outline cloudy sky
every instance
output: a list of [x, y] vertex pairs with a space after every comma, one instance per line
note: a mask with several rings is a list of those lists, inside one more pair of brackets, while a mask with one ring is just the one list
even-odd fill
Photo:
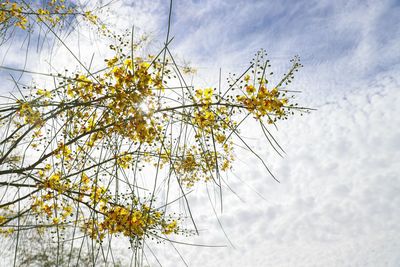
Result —
[[[237, 154], [240, 158], [228, 183], [238, 196], [226, 189], [224, 196], [224, 213], [218, 215], [230, 242], [226, 238], [217, 221], [203, 186], [190, 198], [193, 210], [199, 214], [197, 222], [204, 231], [192, 242], [200, 244], [224, 245], [228, 248], [208, 248], [177, 246], [188, 266], [400, 266], [400, 116], [400, 84], [400, 3], [395, 1], [199, 1], [174, 1], [171, 35], [175, 37], [171, 49], [183, 59], [191, 62], [198, 70], [198, 82], [217, 83], [219, 67], [225, 75], [229, 72], [243, 70], [255, 52], [262, 47], [267, 51], [277, 74], [283, 74], [288, 67], [289, 59], [299, 54], [305, 67], [298, 73], [292, 88], [304, 91], [299, 101], [318, 110], [306, 116], [294, 118], [279, 125], [279, 131], [274, 133], [287, 153], [284, 159], [276, 157], [258, 131], [243, 132], [268, 162], [281, 183], [274, 182], [251, 154], [238, 150]], [[169, 1], [126, 1], [117, 3], [122, 7], [114, 9], [126, 15], [119, 19], [120, 25], [134, 23], [140, 28], [147, 29], [154, 37], [165, 36]], [[155, 252], [166, 266], [184, 266], [178, 255], [171, 253], [171, 246], [167, 244], [162, 248]]]
[[[205, 186], [199, 186], [189, 198], [201, 235], [188, 240], [182, 238], [178, 240], [198, 244], [227, 246], [222, 248], [175, 245], [184, 259], [167, 243], [152, 250], [164, 266], [207, 266], [400, 266], [400, 119], [398, 115], [400, 111], [400, 3], [395, 0], [369, 1], [290, 0], [276, 1], [221, 1], [184, 0], [173, 2], [171, 34], [174, 38], [170, 48], [182, 62], [190, 62], [199, 72], [194, 82], [216, 86], [220, 67], [224, 76], [233, 71], [240, 72], [248, 66], [249, 61], [258, 49], [263, 48], [267, 51], [277, 76], [289, 68], [289, 60], [295, 55], [300, 55], [304, 67], [297, 75], [291, 89], [304, 91], [299, 98], [299, 103], [319, 109], [303, 117], [297, 117], [279, 124], [279, 131], [272, 131], [287, 153], [283, 159], [274, 154], [260, 132], [250, 126], [242, 133], [267, 162], [281, 183], [276, 183], [251, 154], [243, 150], [237, 150], [238, 161], [227, 179], [235, 194], [226, 189], [224, 193], [224, 212], [216, 211], [224, 230], [222, 230], [214, 213]], [[154, 47], [161, 46], [164, 41], [167, 28], [169, 1], [119, 0], [109, 6], [109, 21], [122, 29], [136, 27], [138, 32], [147, 32], [153, 40]], [[101, 53], [89, 42], [82, 45], [82, 58], [89, 60], [93, 53]], [[149, 254], [150, 264], [157, 266], [156, 260]], [[8, 56], [6, 60], [11, 63], [12, 57]]]

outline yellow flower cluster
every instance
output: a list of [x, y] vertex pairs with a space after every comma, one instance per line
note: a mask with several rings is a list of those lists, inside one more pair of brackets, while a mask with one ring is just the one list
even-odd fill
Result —
[[[258, 119], [270, 115], [276, 118], [280, 118], [286, 116], [285, 106], [288, 102], [288, 99], [286, 97], [282, 97], [280, 93], [277, 88], [273, 88], [272, 90], [268, 90], [265, 84], [261, 83], [256, 90], [256, 86], [252, 84], [246, 84], [245, 89], [246, 95], [238, 95], [236, 98], [240, 105], [241, 104]], [[249, 81], [249, 77], [247, 74], [244, 79], [247, 83]], [[273, 121], [270, 117], [268, 122], [272, 123]]]
[[208, 88], [204, 90], [200, 89], [196, 90], [195, 99], [196, 106], [192, 123], [198, 127], [200, 131], [210, 134], [213, 132], [218, 138], [220, 140], [224, 138], [224, 135], [221, 131], [233, 126], [230, 116], [229, 116], [227, 107], [222, 105], [218, 105], [218, 102], [212, 102], [214, 95], [214, 89]]
[[74, 8], [68, 7], [64, 4], [65, 0], [53, 0], [48, 3], [48, 4], [46, 9], [41, 9], [41, 8], [36, 10], [35, 13], [37, 13], [37, 20], [40, 24], [40, 22], [44, 22], [48, 23], [53, 27], [57, 25], [62, 19], [63, 18], [69, 15], [76, 14], [77, 14], [77, 10]]
[[47, 5], [43, 8], [35, 8], [32, 3], [28, 4], [22, 4], [15, 2], [11, 2], [10, 0], [6, 0], [0, 4], [0, 24], [7, 25], [13, 25], [20, 28], [25, 30], [31, 27], [29, 17], [33, 15], [38, 23], [46, 22], [49, 26], [54, 27], [60, 24], [62, 20], [68, 16], [75, 15], [81, 15], [87, 20], [92, 23], [96, 25], [98, 24], [98, 17], [93, 14], [89, 11], [83, 13], [79, 13], [76, 7], [70, 7], [65, 4], [65, 0], [57, 0], [45, 1]]
[[7, 219], [5, 216], [0, 215], [0, 225], [4, 223]]
[[0, 216], [0, 235], [7, 237], [11, 236], [15, 231], [15, 228], [11, 227], [7, 227], [7, 222], [11, 220], [9, 219], [15, 218], [15, 213], [11, 208], [9, 205], [8, 207], [6, 207], [2, 208], [3, 211]]
[[0, 229], [0, 234], [6, 237], [11, 236], [15, 231], [15, 229], [13, 228], [9, 228], [5, 229]]
[[37, 95], [42, 96], [46, 98], [51, 98], [52, 95], [50, 91], [43, 89], [38, 89], [36, 93]]
[[43, 178], [42, 182], [38, 184], [38, 188], [42, 190], [38, 196], [32, 196], [31, 210], [39, 216], [39, 217], [44, 215], [48, 222], [49, 223], [57, 224], [61, 222], [67, 222], [68, 217], [72, 216], [74, 211], [72, 200], [78, 201], [94, 207], [100, 204], [100, 208], [104, 209], [110, 198], [105, 187], [92, 183], [91, 179], [83, 172], [80, 176], [80, 178], [72, 182], [65, 175], [58, 171], [48, 176], [46, 173], [52, 168], [47, 164], [39, 172], [39, 176]]
[[57, 197], [53, 192], [48, 192], [39, 197], [35, 196], [32, 197], [33, 203], [32, 201], [31, 208], [32, 212], [37, 215], [37, 219], [44, 219], [50, 224], [56, 225], [60, 223], [67, 223], [73, 214], [74, 209], [68, 201], [67, 199], [62, 199], [58, 198], [59, 202], [50, 201]]
[[43, 182], [43, 187], [57, 191], [59, 192], [57, 193], [61, 193], [64, 191], [68, 190], [71, 186], [69, 182], [67, 181], [60, 181], [61, 177], [59, 172], [53, 174]]
[[117, 158], [117, 163], [120, 167], [125, 169], [128, 168], [129, 168], [130, 164], [131, 163], [133, 158], [132, 154], [123, 153], [122, 155]]
[[7, 0], [6, 1], [0, 4], [0, 24], [13, 24], [18, 27], [24, 30], [27, 28], [28, 22], [27, 15], [24, 14], [22, 6], [14, 2], [9, 2], [11, 1]]
[[99, 23], [99, 18], [91, 12], [90, 11], [86, 11], [84, 14], [84, 18], [88, 20], [90, 22], [96, 25], [97, 24]]
[[180, 179], [180, 182], [187, 187], [193, 187], [195, 183], [201, 180], [206, 182], [211, 180], [215, 180], [217, 176], [215, 172], [221, 171], [225, 171], [229, 170], [234, 159], [233, 152], [232, 142], [228, 142], [223, 145], [223, 149], [220, 151], [208, 150], [204, 151], [199, 148], [193, 145], [180, 160], [175, 160], [173, 164], [173, 168]]
[[155, 210], [142, 203], [141, 208], [118, 206], [113, 206], [106, 210], [103, 221], [94, 220], [90, 220], [85, 223], [83, 227], [84, 231], [92, 238], [100, 241], [108, 234], [122, 234], [127, 237], [140, 239], [149, 234], [155, 234], [160, 231], [165, 234], [170, 234], [178, 231], [177, 221], [175, 220], [166, 219], [163, 212]]
[[212, 88], [207, 88], [203, 90], [201, 89], [197, 89], [195, 93], [196, 98], [198, 99], [200, 103], [207, 105], [211, 104], [213, 95], [214, 95], [214, 89]]
[[28, 102], [21, 101], [17, 101], [18, 105], [19, 103], [18, 112], [19, 116], [23, 118], [25, 123], [28, 124], [34, 125], [38, 127], [42, 126], [44, 122], [43, 121], [40, 112], [35, 108]]
[[[117, 205], [110, 201], [109, 193], [105, 187], [95, 184], [84, 171], [78, 180], [71, 184], [61, 172], [56, 172], [44, 179], [39, 188], [48, 190], [40, 196], [32, 196], [33, 201], [31, 205], [31, 210], [41, 218], [43, 215], [47, 223], [53, 225], [66, 224], [76, 210], [72, 207], [71, 199], [75, 199], [82, 203], [89, 205], [95, 209], [97, 207], [103, 219], [84, 219], [80, 225], [83, 231], [92, 238], [99, 241], [103, 240], [106, 235], [121, 234], [128, 237], [141, 239], [146, 235], [152, 235], [177, 233], [179, 229], [177, 221], [166, 217], [163, 212], [152, 209], [147, 205], [143, 204], [135, 207], [128, 207]], [[39, 173], [40, 177], [46, 177], [46, 174], [51, 168], [50, 164], [46, 164]], [[122, 164], [126, 164], [130, 161], [131, 155], [123, 154], [119, 158], [124, 160]], [[139, 203], [136, 199], [133, 203]], [[64, 194], [69, 197], [63, 197]], [[2, 219], [3, 222], [7, 219]]]
[[54, 154], [58, 159], [62, 158], [66, 160], [68, 160], [72, 159], [71, 153], [72, 153], [71, 149], [63, 143], [61, 141], [58, 145], [57, 149], [54, 150]]
[[[153, 116], [155, 108], [154, 94], [153, 90], [162, 90], [162, 86], [160, 69], [151, 68], [149, 64], [140, 58], [136, 58], [134, 63], [130, 58], [122, 60], [116, 57], [106, 61], [109, 69], [103, 75], [92, 78], [81, 74], [76, 76], [75, 82], [67, 86], [67, 93], [69, 98], [85, 102], [93, 102], [95, 106], [105, 107], [92, 113], [86, 112], [85, 113], [77, 112], [70, 115], [74, 117], [75, 129], [80, 129], [80, 133], [88, 132], [96, 128], [106, 127], [106, 129], [92, 136], [88, 145], [93, 146], [96, 142], [107, 136], [117, 134], [135, 141], [151, 143], [154, 139], [159, 134], [160, 128], [156, 126], [158, 122]], [[101, 116], [95, 117], [98, 112]], [[141, 107], [146, 106], [146, 111]]]
[[213, 128], [214, 126], [218, 127], [214, 124], [219, 120], [216, 120], [216, 114], [210, 109], [210, 105], [212, 102], [212, 98], [214, 93], [214, 89], [212, 88], [207, 88], [204, 90], [200, 89], [196, 90], [196, 94], [195, 95], [197, 102], [198, 103], [200, 107], [194, 114], [193, 123], [195, 123], [200, 129], [209, 130], [211, 126]]

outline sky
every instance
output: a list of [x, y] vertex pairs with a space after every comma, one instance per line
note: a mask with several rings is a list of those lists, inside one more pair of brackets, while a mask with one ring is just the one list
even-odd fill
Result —
[[[275, 182], [256, 159], [244, 150], [236, 150], [238, 160], [227, 179], [235, 194], [225, 187], [223, 213], [217, 212], [222, 230], [213, 211], [205, 185], [200, 185], [189, 198], [201, 234], [197, 237], [179, 240], [198, 244], [227, 246], [222, 248], [175, 245], [188, 266], [400, 266], [400, 126], [400, 92], [400, 2], [393, 0], [371, 1], [305, 1], [219, 1], [183, 0], [173, 2], [170, 36], [174, 38], [170, 48], [181, 62], [188, 62], [199, 71], [193, 83], [217, 85], [220, 67], [224, 77], [230, 72], [243, 71], [256, 51], [261, 48], [266, 49], [277, 77], [288, 69], [290, 58], [300, 55], [304, 67], [297, 73], [291, 89], [304, 92], [297, 98], [301, 104], [318, 109], [305, 116], [298, 116], [279, 124], [279, 130], [273, 133], [287, 153], [282, 159], [273, 152], [254, 124], [243, 130], [243, 135], [267, 162], [280, 183]], [[147, 33], [151, 39], [153, 48], [161, 47], [167, 31], [169, 1], [121, 0], [110, 4], [108, 21], [121, 29], [135, 27], [136, 31]], [[152, 249], [163, 266], [186, 266], [167, 242]], [[82, 54], [82, 58], [87, 62], [93, 54], [105, 53], [95, 46], [88, 34], [82, 33]], [[157, 266], [156, 260], [149, 255], [151, 266]], [[5, 64], [14, 58], [8, 54]], [[69, 63], [67, 56], [59, 62]]]
[[[260, 133], [250, 126], [243, 134], [256, 147], [256, 151], [266, 159], [281, 183], [276, 183], [257, 160], [244, 150], [236, 152], [240, 158], [228, 180], [230, 186], [238, 196], [228, 190], [224, 191], [224, 212], [218, 215], [229, 242], [220, 227], [202, 186], [189, 200], [195, 212], [199, 214], [197, 222], [204, 231], [192, 242], [200, 244], [227, 245], [227, 248], [207, 248], [179, 246], [178, 249], [189, 266], [400, 266], [400, 126], [399, 112], [400, 41], [400, 1], [205, 1], [174, 1], [170, 34], [174, 37], [171, 47], [177, 56], [198, 68], [198, 83], [217, 83], [219, 67], [225, 76], [231, 71], [242, 72], [256, 51], [263, 47], [267, 52], [277, 75], [282, 75], [289, 66], [289, 60], [295, 55], [300, 55], [304, 67], [296, 76], [291, 89], [304, 91], [299, 99], [304, 105], [317, 108], [314, 113], [282, 122], [274, 133], [287, 153], [283, 159], [274, 154]], [[123, 25], [133, 23], [150, 32], [154, 38], [165, 38], [168, 15], [168, 1], [120, 1], [122, 15], [118, 22]], [[154, 251], [164, 266], [184, 266], [178, 255], [171, 254], [171, 246], [167, 245]]]

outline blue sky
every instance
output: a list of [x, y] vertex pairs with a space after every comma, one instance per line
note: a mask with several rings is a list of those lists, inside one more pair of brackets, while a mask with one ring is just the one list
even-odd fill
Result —
[[[219, 67], [226, 74], [230, 71], [240, 72], [244, 69], [253, 55], [258, 49], [263, 48], [267, 51], [277, 74], [284, 73], [288, 66], [289, 59], [295, 55], [299, 55], [304, 65], [296, 85], [305, 90], [305, 95], [309, 98], [318, 94], [328, 103], [331, 96], [351, 90], [358, 90], [367, 82], [373, 83], [378, 77], [398, 73], [399, 69], [400, 55], [399, 51], [400, 23], [396, 16], [399, 12], [400, 2], [392, 0], [379, 1], [174, 1], [171, 34], [174, 38], [171, 48], [178, 57], [190, 62], [200, 70], [199, 76], [208, 83], [217, 83]], [[153, 38], [161, 43], [165, 39], [169, 1], [134, 1], [116, 2], [119, 7], [115, 8], [115, 12], [125, 14], [116, 20], [118, 26], [126, 28], [133, 23], [140, 29], [150, 33]]]
[[[202, 230], [201, 236], [193, 238], [192, 242], [214, 245], [227, 245], [226, 249], [177, 246], [189, 266], [400, 266], [400, 165], [398, 160], [400, 156], [400, 92], [400, 2], [393, 0], [371, 1], [203, 1], [192, 1], [174, 1], [171, 34], [175, 38], [170, 48], [181, 62], [190, 62], [198, 71], [194, 84], [217, 85], [220, 66], [224, 75], [231, 71], [239, 72], [245, 69], [255, 52], [262, 47], [267, 51], [277, 76], [282, 75], [289, 66], [289, 60], [295, 55], [301, 56], [304, 67], [297, 75], [291, 89], [304, 91], [298, 101], [319, 110], [305, 116], [281, 123], [274, 133], [288, 154], [283, 159], [272, 153], [259, 131], [251, 125], [242, 130], [245, 137], [269, 163], [275, 175], [281, 180], [280, 184], [273, 181], [247, 151], [238, 150], [238, 162], [228, 181], [241, 200], [226, 189], [224, 193], [225, 209], [219, 217], [234, 247], [230, 245], [220, 228], [201, 185], [189, 199], [196, 214], [197, 223]], [[149, 50], [161, 48], [165, 38], [169, 1], [123, 0], [114, 2], [109, 8], [110, 15], [108, 21], [121, 29], [131, 28], [133, 23], [139, 32], [147, 32], [152, 40]], [[81, 33], [81, 57], [86, 63], [94, 53], [102, 60], [104, 52], [88, 34]], [[164, 266], [185, 266], [177, 253], [172, 253], [169, 243], [153, 249]], [[56, 65], [61, 67], [72, 62], [60, 47]], [[11, 46], [5, 64], [14, 60], [20, 49]], [[149, 256], [150, 263], [155, 264], [155, 259]], [[34, 55], [34, 59], [41, 60], [41, 55]]]

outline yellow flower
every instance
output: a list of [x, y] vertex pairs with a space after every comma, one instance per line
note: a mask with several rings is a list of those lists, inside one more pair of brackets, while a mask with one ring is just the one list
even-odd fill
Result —
[[63, 207], [63, 211], [62, 215], [61, 215], [64, 220], [69, 216], [72, 214], [73, 210], [74, 209], [70, 206], [65, 206], [67, 207]]
[[124, 62], [124, 64], [128, 69], [132, 70], [132, 60], [130, 59], [126, 59]]
[[177, 228], [177, 222], [178, 221], [174, 220], [173, 221], [165, 226], [163, 232], [165, 234], [170, 234], [174, 232]]
[[67, 88], [67, 95], [70, 97], [74, 97], [74, 92], [71, 87], [71, 85], [68, 85]]
[[47, 171], [51, 169], [51, 165], [50, 164], [46, 164], [44, 168], [45, 171]]
[[256, 89], [255, 88], [253, 85], [248, 85], [246, 88], [247, 93], [252, 94], [254, 93]]
[[51, 97], [51, 92], [46, 90], [40, 89], [38, 89], [36, 93], [39, 95], [49, 98]]
[[118, 57], [114, 57], [114, 58], [107, 60], [106, 60], [108, 68], [109, 66], [110, 68], [115, 66], [115, 65], [118, 61]]
[[84, 173], [82, 173], [81, 178], [82, 183], [86, 185], [87, 185], [90, 181], [89, 177]]
[[123, 169], [129, 168], [130, 164], [133, 159], [133, 158], [132, 154], [127, 154], [123, 155], [119, 157], [118, 156], [117, 163], [120, 167], [125, 168]]
[[62, 156], [68, 159], [70, 158], [70, 154], [72, 153], [71, 149], [63, 143], [59, 143], [58, 147], [54, 152], [57, 158], [61, 158]]
[[98, 20], [98, 18], [95, 14], [94, 16], [90, 11], [88, 11], [84, 13], [84, 17], [94, 24], [96, 24]]
[[106, 191], [107, 190], [103, 187], [101, 186], [93, 186], [91, 196], [90, 194], [90, 199], [97, 203], [103, 198]]
[[221, 134], [217, 134], [216, 133], [215, 138], [218, 143], [222, 143], [224, 142], [226, 138], [225, 135]]
[[43, 206], [42, 205], [42, 210], [48, 215], [46, 216], [51, 216], [52, 214], [52, 210], [51, 206], [50, 206], [46, 204]]
[[203, 90], [199, 89], [198, 88], [195, 92], [195, 94], [196, 98], [201, 99], [203, 95]]
[[204, 96], [206, 99], [210, 99], [212, 97], [214, 90], [213, 88], [206, 88], [204, 91]]

